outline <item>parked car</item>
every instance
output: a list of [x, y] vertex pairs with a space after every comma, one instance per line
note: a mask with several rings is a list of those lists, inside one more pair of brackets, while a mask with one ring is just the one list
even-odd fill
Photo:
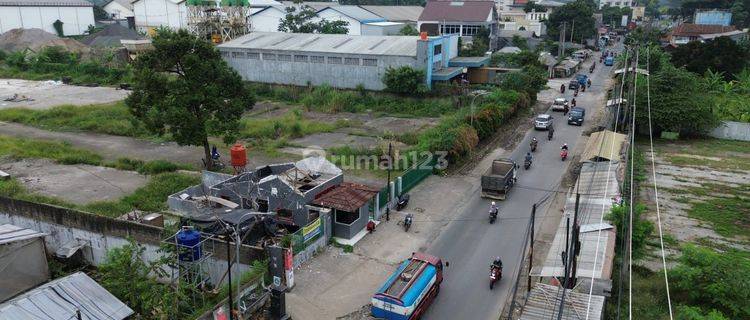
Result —
[[547, 114], [540, 114], [535, 118], [534, 125], [535, 129], [540, 130], [548, 130], [553, 124], [553, 118], [551, 115]]
[[568, 121], [567, 119], [568, 124], [574, 124], [580, 126], [583, 124], [585, 116], [585, 109], [579, 107], [575, 107], [570, 110], [570, 111], [568, 115]]
[[578, 80], [576, 79], [571, 79], [568, 85], [568, 89], [573, 90], [579, 89], [580, 88], [580, 84]]
[[552, 104], [551, 109], [553, 111], [563, 111], [565, 108], [566, 105], [567, 107], [569, 103], [567, 99], [560, 97], [561, 98], [556, 98]]

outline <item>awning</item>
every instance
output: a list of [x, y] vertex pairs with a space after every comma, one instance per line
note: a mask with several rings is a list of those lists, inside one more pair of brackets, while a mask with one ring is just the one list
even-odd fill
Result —
[[432, 76], [432, 80], [435, 81], [446, 81], [451, 79], [463, 73], [463, 68], [459, 67], [447, 67], [449, 68], [444, 68], [439, 70], [433, 71]]

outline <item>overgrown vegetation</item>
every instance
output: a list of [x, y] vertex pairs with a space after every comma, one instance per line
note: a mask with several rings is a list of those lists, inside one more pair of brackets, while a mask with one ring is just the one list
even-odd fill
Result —
[[307, 110], [331, 113], [342, 112], [372, 112], [400, 116], [436, 117], [456, 110], [452, 99], [445, 97], [425, 97], [421, 98], [407, 97], [378, 92], [371, 92], [364, 90], [350, 90], [336, 89], [328, 85], [323, 85], [315, 87], [304, 87], [282, 86], [254, 83], [247, 86], [261, 99], [305, 106]]
[[388, 67], [383, 77], [382, 81], [385, 86], [387, 91], [399, 94], [413, 94], [420, 95], [425, 93], [429, 90], [425, 84], [426, 75], [424, 70], [418, 69], [408, 66], [403, 66], [396, 68]]
[[269, 118], [243, 118], [240, 122], [241, 126], [239, 136], [246, 139], [264, 139], [297, 138], [316, 133], [325, 132], [330, 132], [336, 129], [349, 126], [349, 121], [345, 120], [340, 120], [332, 123], [328, 122], [323, 122], [306, 119], [302, 116], [302, 110], [298, 109], [294, 109], [279, 117]]
[[[159, 251], [163, 258], [152, 261], [148, 261], [144, 259], [145, 248], [131, 240], [128, 244], [108, 251], [104, 262], [100, 265], [95, 278], [101, 285], [135, 311], [137, 318], [147, 320], [187, 318], [195, 318], [211, 308], [228, 295], [228, 284], [221, 287], [217, 294], [202, 292], [186, 285], [181, 281], [174, 287], [156, 281], [155, 276], [168, 277], [166, 270], [175, 253], [165, 248]], [[238, 285], [258, 280], [266, 274], [266, 263], [262, 261], [255, 261], [250, 270], [242, 274], [239, 280], [232, 284], [234, 289]]]
[[63, 80], [63, 78], [69, 78], [72, 84], [87, 84], [110, 85], [132, 81], [132, 72], [128, 65], [117, 60], [113, 52], [107, 52], [93, 55], [89, 58], [82, 58], [80, 54], [68, 52], [61, 47], [54, 46], [42, 48], [38, 53], [23, 51], [0, 54], [4, 58], [0, 67], [0, 77], [7, 78], [19, 78], [31, 80]]
[[45, 110], [40, 110], [24, 108], [13, 108], [0, 110], [0, 120], [19, 123], [54, 131], [84, 131], [130, 137], [148, 137], [152, 136], [143, 126], [134, 119], [122, 101], [116, 103], [84, 106], [64, 105]]

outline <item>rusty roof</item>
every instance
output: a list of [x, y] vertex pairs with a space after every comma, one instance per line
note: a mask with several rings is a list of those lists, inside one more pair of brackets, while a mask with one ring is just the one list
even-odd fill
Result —
[[373, 198], [379, 191], [377, 188], [365, 185], [345, 182], [337, 186], [332, 187], [318, 195], [314, 201], [313, 199], [313, 204], [325, 207], [333, 208], [337, 210], [352, 212], [360, 208]]
[[491, 15], [495, 5], [494, 1], [427, 1], [426, 5], [419, 18], [419, 21], [444, 21], [459, 22], [463, 21], [472, 22], [485, 22], [492, 19]]
[[670, 33], [674, 36], [698, 36], [706, 34], [710, 34], [723, 33], [737, 30], [734, 26], [710, 25], [697, 24], [687, 23], [683, 23], [674, 28], [674, 30]]

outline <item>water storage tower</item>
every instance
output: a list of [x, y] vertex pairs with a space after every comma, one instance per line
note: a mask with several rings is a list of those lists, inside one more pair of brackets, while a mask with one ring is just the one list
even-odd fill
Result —
[[225, 42], [237, 38], [250, 32], [250, 15], [249, 11], [250, 9], [249, 0], [221, 0], [222, 19], [221, 20], [221, 31], [222, 41]]
[[250, 5], [248, 0], [187, 0], [186, 4], [188, 11], [188, 30], [203, 39], [210, 40], [215, 43], [225, 42], [243, 35], [249, 33], [250, 29], [249, 16]]
[[234, 169], [234, 174], [236, 175], [244, 172], [245, 168], [247, 164], [247, 159], [246, 148], [242, 144], [238, 143], [230, 148], [230, 152], [231, 164]]
[[[172, 283], [195, 288], [192, 292], [198, 292], [207, 286], [209, 279], [207, 262], [213, 251], [205, 242], [213, 237], [213, 235], [202, 233], [192, 227], [185, 226], [162, 242], [173, 248], [174, 257], [174, 261], [172, 265]], [[197, 295], [201, 297], [193, 297], [194, 300], [202, 299], [202, 295]]]

